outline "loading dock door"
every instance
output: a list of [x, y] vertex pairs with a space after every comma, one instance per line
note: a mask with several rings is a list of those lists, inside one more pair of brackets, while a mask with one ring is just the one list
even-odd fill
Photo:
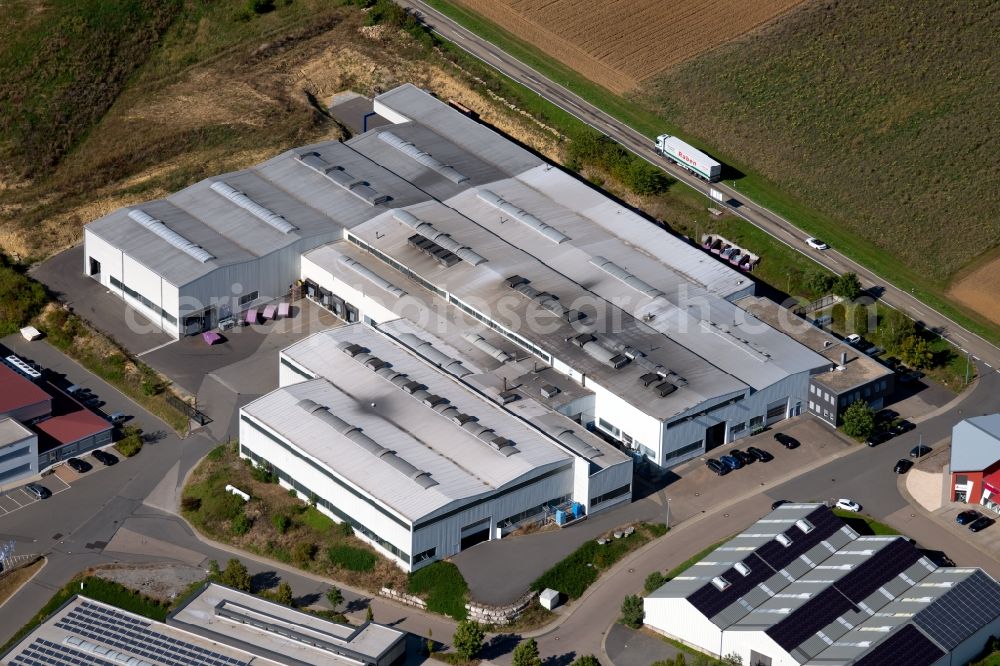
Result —
[[489, 533], [490, 519], [487, 518], [462, 528], [461, 533], [460, 550], [463, 551], [475, 545], [489, 540]]
[[721, 422], [706, 429], [705, 447], [706, 451], [710, 450], [725, 443], [726, 426], [726, 422]]

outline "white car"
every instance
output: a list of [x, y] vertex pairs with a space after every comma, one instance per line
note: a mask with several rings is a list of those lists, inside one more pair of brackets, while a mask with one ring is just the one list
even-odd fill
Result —
[[862, 339], [859, 334], [849, 334], [845, 339], [846, 342], [852, 345], [858, 344]]
[[811, 237], [806, 239], [806, 243], [812, 248], [818, 250], [825, 250], [829, 249], [830, 245], [817, 238]]
[[856, 502], [850, 499], [843, 498], [836, 500], [835, 508], [851, 512], [858, 512], [861, 510], [861, 506]]

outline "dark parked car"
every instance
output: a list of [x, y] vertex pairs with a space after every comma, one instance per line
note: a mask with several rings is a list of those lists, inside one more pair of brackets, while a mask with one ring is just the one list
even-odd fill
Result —
[[973, 532], [978, 532], [994, 524], [994, 519], [984, 516], [974, 521], [968, 525], [968, 529]]
[[894, 436], [898, 436], [914, 429], [915, 425], [911, 422], [906, 420], [901, 420], [890, 428], [889, 432]]
[[907, 472], [914, 464], [910, 461], [905, 459], [901, 459], [897, 461], [894, 467], [894, 472], [897, 474], [903, 474]]
[[933, 451], [931, 447], [924, 445], [918, 445], [910, 449], [909, 456], [913, 458], [919, 458], [927, 455]]
[[774, 459], [773, 455], [768, 452], [763, 450], [756, 447], [749, 447], [746, 452], [751, 455], [757, 460], [761, 462], [768, 462]]
[[958, 514], [955, 521], [960, 525], [967, 525], [982, 517], [982, 514], [975, 510], [967, 510]]
[[705, 463], [708, 468], [720, 476], [727, 474], [730, 470], [727, 466], [716, 459], [710, 457]]
[[740, 461], [744, 465], [748, 465], [752, 463], [757, 459], [751, 454], [738, 449], [731, 450], [729, 455], [735, 458]]
[[66, 464], [75, 471], [79, 473], [85, 473], [91, 470], [92, 466], [88, 463], [75, 457], [72, 457], [66, 460]]
[[24, 488], [27, 492], [39, 500], [48, 498], [53, 493], [46, 487], [36, 483], [29, 483]]
[[889, 422], [899, 417], [898, 412], [890, 409], [882, 409], [875, 415], [876, 422], [882, 423]]
[[876, 446], [886, 441], [890, 438], [888, 434], [884, 431], [879, 430], [874, 432], [867, 438], [866, 442], [867, 446], [872, 447]]
[[721, 462], [725, 465], [731, 470], [741, 469], [744, 465], [739, 459], [734, 457], [730, 455], [725, 455], [720, 458], [720, 462]]
[[118, 458], [115, 456], [103, 450], [98, 449], [93, 451], [91, 454], [96, 460], [106, 466], [114, 465], [118, 462]]
[[791, 501], [787, 500], [780, 499], [773, 502], [770, 509], [774, 510], [785, 504], [791, 503], [789, 502]]
[[774, 439], [788, 449], [793, 449], [799, 447], [799, 442], [794, 438], [790, 436], [783, 433], [774, 433]]

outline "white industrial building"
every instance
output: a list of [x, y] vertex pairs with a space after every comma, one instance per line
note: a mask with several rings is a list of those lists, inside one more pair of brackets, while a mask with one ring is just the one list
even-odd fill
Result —
[[48, 618], [0, 656], [0, 663], [21, 666], [49, 665], [136, 666], [280, 666], [400, 666], [406, 658], [406, 633], [371, 621], [358, 626], [341, 624], [214, 583], [207, 585], [171, 613], [163, 623], [84, 596], [73, 596]]
[[0, 486], [33, 476], [38, 473], [38, 438], [36, 434], [12, 418], [0, 418]]
[[904, 537], [859, 535], [822, 504], [784, 504], [644, 599], [645, 624], [659, 632], [717, 656], [737, 654], [750, 666], [883, 666], [890, 663], [911, 666], [962, 666], [982, 651], [988, 640], [1000, 630], [1000, 585], [979, 568], [937, 568]]
[[296, 489], [302, 498], [315, 497], [319, 511], [353, 526], [357, 535], [408, 571], [490, 539], [499, 538], [522, 523], [579, 505], [583, 513], [594, 513], [631, 500], [632, 458], [543, 404], [526, 390], [505, 406], [478, 387], [498, 362], [488, 355], [463, 354], [401, 320], [379, 329], [358, 323], [317, 333], [280, 352], [280, 389], [246, 405], [240, 412], [240, 453], [258, 465], [270, 464], [283, 486]]
[[[547, 384], [559, 389], [556, 411], [662, 467], [672, 466], [805, 410], [811, 378], [837, 365], [744, 310], [736, 302], [753, 294], [754, 281], [409, 84], [376, 97], [374, 110], [395, 124], [376, 128], [346, 142], [315, 145], [289, 151], [255, 167], [204, 181], [165, 199], [113, 213], [87, 226], [86, 271], [173, 334], [193, 333], [214, 325], [218, 318], [285, 295], [291, 282], [301, 278], [307, 295], [348, 322], [363, 320], [380, 326], [400, 318], [460, 349], [473, 339], [509, 359], [558, 376]], [[524, 375], [517, 366], [492, 372], [502, 384]]]

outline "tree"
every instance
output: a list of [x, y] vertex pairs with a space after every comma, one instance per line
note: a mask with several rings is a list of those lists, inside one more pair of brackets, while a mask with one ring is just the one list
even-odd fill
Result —
[[463, 620], [458, 625], [455, 632], [453, 640], [453, 645], [457, 653], [463, 657], [466, 661], [473, 659], [479, 652], [482, 648], [485, 634], [481, 626], [476, 622], [469, 620]]
[[873, 330], [872, 321], [872, 317], [877, 317], [874, 305], [870, 304], [866, 305], [861, 303], [857, 303], [853, 305], [852, 320], [852, 328], [849, 332], [863, 336]]
[[235, 589], [247, 592], [251, 592], [251, 577], [245, 565], [239, 559], [233, 558], [227, 562], [225, 570], [221, 573], [220, 580], [221, 583]]
[[722, 663], [728, 666], [743, 666], [743, 662], [742, 658], [739, 654], [734, 652], [722, 658]]
[[293, 605], [294, 598], [292, 589], [286, 581], [282, 581], [277, 588], [274, 598], [277, 603], [289, 606]]
[[537, 642], [533, 638], [522, 642], [513, 650], [513, 666], [541, 666], [542, 662], [540, 658]]
[[933, 360], [934, 356], [929, 343], [926, 339], [912, 334], [901, 341], [899, 349], [899, 355], [902, 361], [907, 365], [913, 368], [921, 369], [929, 367], [933, 364]]
[[572, 662], [571, 666], [601, 666], [600, 662], [595, 656], [591, 655], [585, 655], [578, 658]]
[[805, 286], [808, 291], [815, 296], [821, 296], [830, 292], [835, 282], [836, 278], [828, 273], [818, 271], [814, 271], [809, 274], [805, 282]]
[[332, 586], [326, 593], [326, 598], [334, 610], [341, 604], [344, 602], [344, 597], [342, 592], [338, 587]]
[[214, 559], [209, 561], [208, 577], [212, 581], [218, 582], [221, 577], [221, 572], [218, 561]]
[[860, 296], [863, 291], [862, 286], [858, 277], [855, 273], [850, 272], [842, 275], [837, 278], [832, 286], [833, 293], [848, 300], [853, 300]]
[[845, 434], [856, 439], [861, 440], [866, 438], [871, 435], [875, 428], [875, 411], [865, 400], [857, 400], [848, 406], [843, 415], [843, 427]]
[[912, 319], [895, 309], [890, 309], [879, 323], [877, 328], [878, 340], [885, 349], [891, 353], [898, 354], [902, 341], [907, 337], [916, 335], [916, 328]]
[[368, 622], [373, 622], [374, 618], [373, 611], [370, 605], [366, 608], [366, 612], [365, 621]]
[[638, 628], [643, 624], [644, 614], [643, 602], [642, 598], [636, 595], [630, 595], [625, 597], [622, 603], [621, 610], [622, 615], [621, 619], [622, 623], [634, 629]]

